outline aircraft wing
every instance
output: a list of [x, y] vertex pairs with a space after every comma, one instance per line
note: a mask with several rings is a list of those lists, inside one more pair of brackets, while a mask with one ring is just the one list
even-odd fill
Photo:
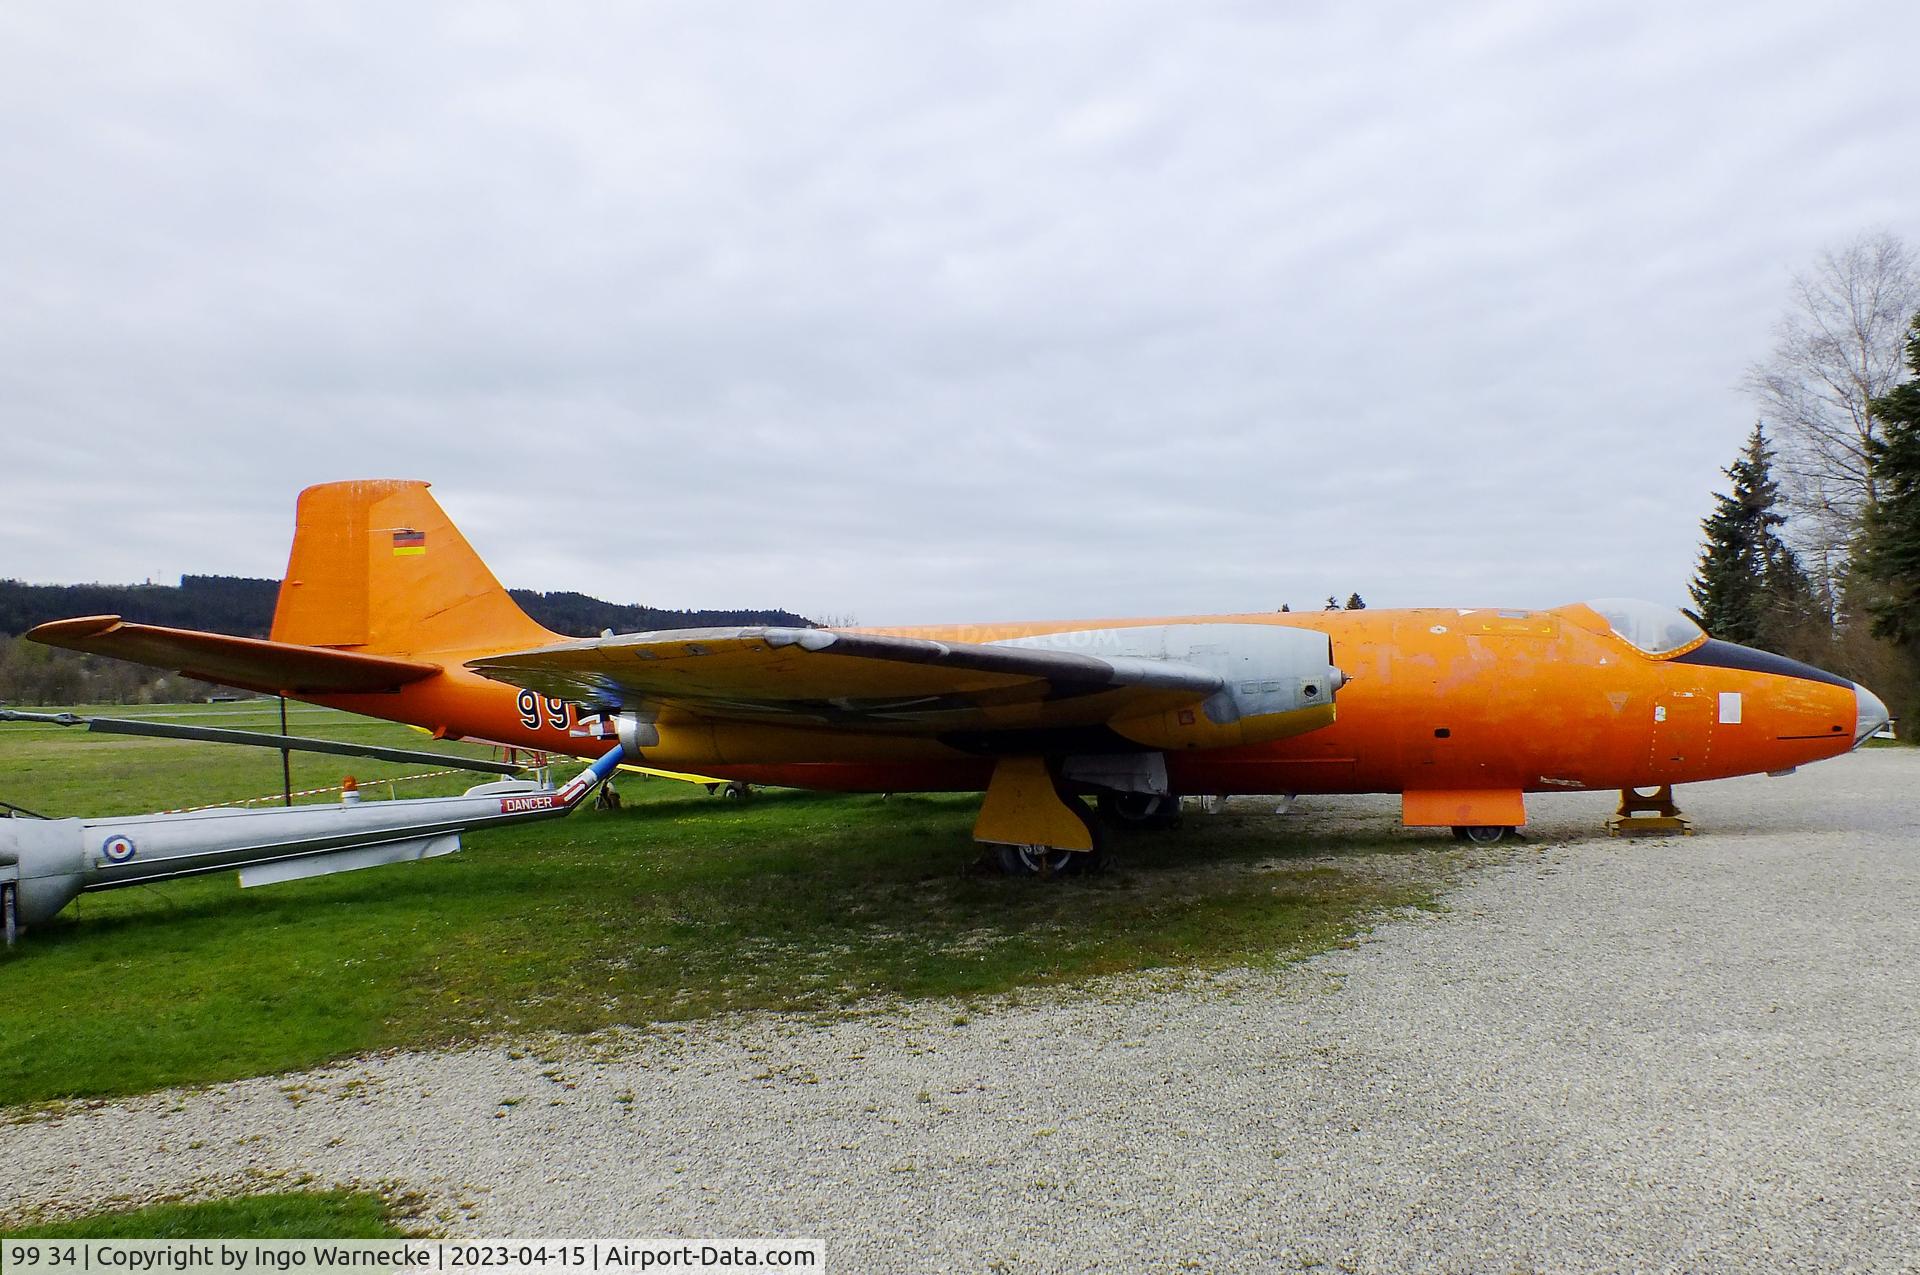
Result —
[[472, 661], [466, 666], [485, 676], [546, 695], [608, 709], [679, 710], [703, 717], [929, 735], [956, 729], [1015, 729], [1084, 726], [1200, 703], [1224, 687], [1222, 675], [1179, 661], [1090, 654], [1023, 644], [977, 644], [820, 629], [749, 627], [643, 633], [567, 642]]
[[26, 637], [47, 644], [174, 670], [190, 677], [265, 692], [306, 693], [355, 693], [387, 691], [441, 672], [438, 664], [257, 639], [125, 622], [118, 616], [107, 615], [52, 621], [30, 630]]

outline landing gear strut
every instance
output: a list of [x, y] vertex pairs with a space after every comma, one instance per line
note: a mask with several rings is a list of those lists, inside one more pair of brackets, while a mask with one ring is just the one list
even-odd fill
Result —
[[1081, 800], [1069, 796], [1063, 802], [1084, 827], [1090, 842], [1090, 849], [1072, 849], [1046, 844], [998, 842], [993, 845], [1002, 873], [1009, 876], [1029, 876], [1047, 878], [1097, 872], [1104, 867], [1106, 832]]
[[1178, 824], [1180, 811], [1178, 798], [1147, 793], [1102, 792], [1097, 797], [1098, 810], [1102, 817], [1117, 825], [1153, 828], [1167, 828]]
[[1657, 834], [1692, 835], [1691, 821], [1679, 811], [1675, 802], [1671, 785], [1661, 785], [1651, 789], [1627, 788], [1621, 790], [1621, 799], [1617, 812], [1607, 820], [1609, 836]]
[[1011, 875], [1056, 876], [1085, 870], [1102, 849], [1102, 829], [1085, 802], [1062, 784], [1052, 766], [1042, 757], [1005, 757], [998, 759], [974, 828], [974, 839], [991, 847], [1003, 871]]

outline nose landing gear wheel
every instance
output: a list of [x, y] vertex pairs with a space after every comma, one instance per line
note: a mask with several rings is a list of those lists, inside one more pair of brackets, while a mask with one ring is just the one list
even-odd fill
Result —
[[1455, 839], [1480, 844], [1494, 844], [1512, 836], [1516, 830], [1509, 826], [1456, 826], [1452, 829]]

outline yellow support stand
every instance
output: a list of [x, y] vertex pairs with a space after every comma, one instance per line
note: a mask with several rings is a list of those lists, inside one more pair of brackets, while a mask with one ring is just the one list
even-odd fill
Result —
[[1632, 788], [1622, 789], [1619, 809], [1607, 820], [1608, 835], [1693, 835], [1691, 821], [1679, 812], [1673, 798], [1672, 785], [1661, 785], [1649, 791]]
[[1070, 851], [1092, 851], [1094, 839], [1084, 806], [1063, 796], [1045, 761], [1037, 757], [1009, 757], [998, 760], [972, 834], [977, 841], [1002, 844], [1039, 845]]

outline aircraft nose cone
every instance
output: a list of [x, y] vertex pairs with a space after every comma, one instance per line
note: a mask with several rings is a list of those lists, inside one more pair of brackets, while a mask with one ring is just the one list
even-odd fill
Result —
[[1891, 717], [1887, 706], [1873, 692], [1855, 682], [1853, 686], [1857, 704], [1857, 717], [1855, 737], [1855, 748], [1859, 747], [1865, 740], [1890, 723]]

